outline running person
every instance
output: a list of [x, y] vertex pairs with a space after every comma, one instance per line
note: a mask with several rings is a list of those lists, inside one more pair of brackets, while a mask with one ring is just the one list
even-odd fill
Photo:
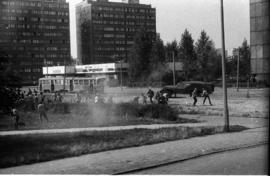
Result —
[[43, 116], [47, 121], [48, 122], [49, 122], [48, 118], [46, 114], [46, 111], [44, 102], [41, 102], [38, 106], [39, 117], [42, 124], [43, 120]]
[[196, 106], [197, 100], [197, 88], [195, 88], [192, 93], [192, 97], [194, 101], [193, 104], [193, 106]]
[[204, 97], [203, 104], [204, 105], [207, 98], [209, 101], [209, 103], [212, 107], [212, 104], [208, 93], [206, 89], [204, 87], [203, 89], [202, 96]]

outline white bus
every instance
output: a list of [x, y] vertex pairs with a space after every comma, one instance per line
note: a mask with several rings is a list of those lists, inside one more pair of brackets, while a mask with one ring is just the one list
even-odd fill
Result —
[[[104, 91], [105, 82], [105, 78], [101, 77], [102, 78], [79, 77], [68, 77], [64, 78], [63, 76], [58, 76], [60, 77], [48, 77], [40, 78], [39, 81], [39, 91], [42, 92], [57, 92], [61, 91], [72, 92], [78, 92], [99, 93], [103, 93]], [[65, 83], [64, 85], [64, 81], [65, 79]]]

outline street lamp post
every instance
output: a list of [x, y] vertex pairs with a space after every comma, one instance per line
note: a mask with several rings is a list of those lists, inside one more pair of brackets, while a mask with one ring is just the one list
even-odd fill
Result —
[[175, 58], [174, 51], [172, 52], [173, 62], [173, 84], [175, 87], [176, 83], [175, 70]]
[[250, 88], [250, 76], [248, 74], [247, 79], [247, 93], [246, 97], [249, 98], [250, 98], [249, 90]]
[[64, 78], [63, 82], [64, 80], [63, 85], [63, 90], [65, 95], [66, 85], [66, 58], [64, 61]]
[[123, 70], [123, 66], [122, 63], [123, 65], [123, 60], [119, 60], [121, 61], [117, 61], [117, 63], [120, 63], [120, 82], [121, 90], [123, 90], [123, 74], [122, 76], [123, 72], [122, 74]]
[[240, 60], [239, 62], [240, 58], [240, 55], [238, 50], [237, 59], [237, 93], [239, 90], [239, 64]]
[[122, 73], [123, 75], [122, 70], [123, 72], [122, 67], [122, 60], [120, 61], [121, 69], [121, 90], [123, 90], [123, 76]]
[[222, 47], [222, 73], [223, 91], [224, 109], [223, 115], [225, 120], [224, 130], [227, 132], [229, 132], [230, 131], [229, 126], [229, 114], [228, 110], [227, 95], [226, 79], [226, 75], [225, 58], [225, 40], [224, 23], [224, 17], [223, 4], [223, 0], [220, 0], [221, 20], [221, 29]]

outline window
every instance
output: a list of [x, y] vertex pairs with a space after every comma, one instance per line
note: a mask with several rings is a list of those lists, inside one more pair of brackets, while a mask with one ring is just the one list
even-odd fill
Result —
[[114, 28], [112, 27], [106, 27], [105, 26], [104, 31], [114, 31]]
[[84, 80], [84, 85], [89, 85], [89, 80]]
[[77, 80], [75, 80], [73, 81], [74, 85], [78, 85], [79, 83], [79, 81]]
[[104, 37], [107, 38], [113, 38], [115, 36], [112, 34], [104, 34]]

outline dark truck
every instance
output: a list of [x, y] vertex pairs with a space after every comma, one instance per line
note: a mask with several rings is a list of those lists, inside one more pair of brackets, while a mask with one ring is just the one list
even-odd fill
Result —
[[175, 86], [164, 86], [160, 91], [161, 94], [167, 93], [168, 95], [168, 97], [172, 97], [172, 95], [175, 95], [176, 98], [176, 94], [189, 94], [191, 97], [192, 92], [196, 87], [197, 89], [199, 97], [202, 93], [204, 87], [210, 95], [212, 93], [214, 92], [214, 87], [215, 87], [213, 83], [208, 82], [194, 81], [184, 81], [179, 83]]

